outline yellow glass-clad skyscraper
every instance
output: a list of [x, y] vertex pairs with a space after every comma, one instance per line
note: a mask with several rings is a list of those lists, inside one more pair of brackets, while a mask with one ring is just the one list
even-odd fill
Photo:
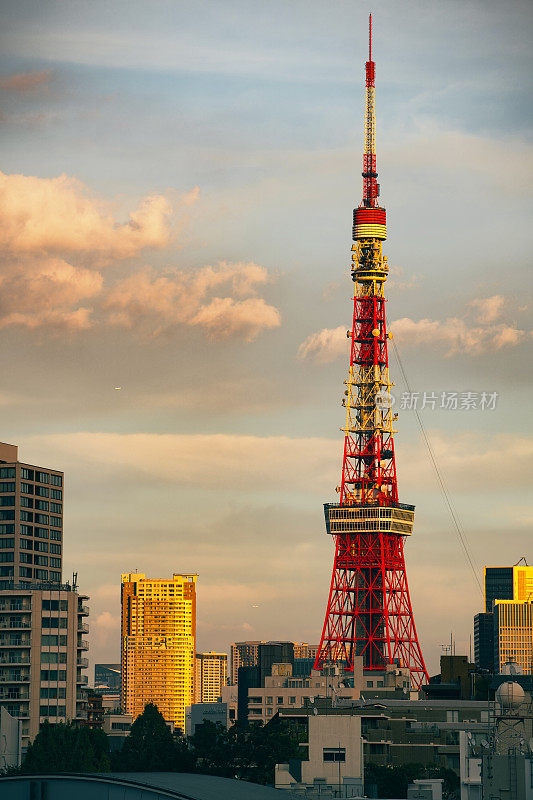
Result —
[[196, 574], [174, 574], [172, 579], [147, 579], [143, 573], [126, 573], [121, 576], [122, 632], [121, 668], [122, 672], [122, 703], [124, 711], [136, 717], [142, 713], [147, 703], [155, 703], [166, 721], [173, 722], [184, 731], [185, 723], [185, 707], [193, 703], [195, 670], [196, 600]]
[[524, 674], [533, 675], [533, 602], [515, 602], [511, 600], [496, 600], [494, 606], [495, 652], [497, 660], [495, 667], [497, 672], [501, 672], [505, 662], [514, 661], [520, 666]]

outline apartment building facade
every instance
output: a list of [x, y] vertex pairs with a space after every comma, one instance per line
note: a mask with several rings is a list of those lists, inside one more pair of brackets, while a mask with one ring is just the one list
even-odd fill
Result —
[[63, 518], [63, 475], [61, 471], [18, 461], [18, 447], [0, 442], [0, 590], [7, 588], [14, 582], [62, 583]]
[[121, 590], [122, 612], [121, 689], [123, 711], [135, 718], [142, 713], [147, 703], [155, 703], [167, 722], [175, 724], [184, 732], [185, 722], [185, 708], [193, 703], [195, 676], [196, 601], [196, 574], [174, 574], [171, 580], [149, 579], [142, 573], [127, 573], [122, 575]]
[[86, 719], [87, 698], [86, 691], [88, 680], [84, 671], [88, 665], [86, 654], [88, 644], [85, 637], [88, 633], [86, 597], [67, 584], [48, 585], [28, 587], [23, 582], [0, 591], [0, 703], [10, 715], [21, 721], [22, 747], [24, 751], [37, 734], [40, 726], [46, 720], [55, 723]]
[[214, 651], [210, 651], [205, 653], [196, 653], [195, 660], [195, 703], [216, 703], [221, 701], [223, 687], [227, 685], [227, 664], [228, 658], [226, 653], [219, 653]]

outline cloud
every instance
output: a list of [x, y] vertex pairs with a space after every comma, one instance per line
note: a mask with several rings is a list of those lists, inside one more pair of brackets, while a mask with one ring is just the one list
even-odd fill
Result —
[[298, 349], [298, 357], [303, 360], [310, 359], [318, 363], [327, 363], [334, 360], [340, 356], [348, 353], [349, 346], [347, 343], [347, 330], [343, 325], [333, 329], [326, 328], [307, 337]]
[[506, 303], [506, 298], [501, 295], [495, 295], [490, 297], [474, 299], [469, 305], [475, 312], [476, 316], [476, 320], [480, 323], [491, 323], [498, 319], [502, 314], [502, 311]]
[[[442, 320], [433, 320], [426, 318], [415, 321], [408, 316], [391, 322], [390, 329], [402, 345], [417, 345], [422, 344], [445, 345], [447, 358], [461, 352], [476, 355], [516, 346], [527, 338], [528, 332], [503, 321], [497, 322], [507, 304], [507, 299], [501, 295], [495, 295], [490, 297], [475, 299], [470, 302], [463, 318], [455, 317]], [[326, 363], [346, 354], [347, 349], [345, 341], [346, 329], [342, 326], [332, 329], [324, 329], [308, 336], [300, 346], [298, 352], [298, 357], [302, 359], [310, 359], [318, 363]], [[476, 323], [470, 322], [468, 318], [469, 309], [474, 311]]]
[[[264, 268], [254, 263], [242, 263], [230, 264], [222, 261], [218, 266], [208, 266], [193, 273], [175, 270], [160, 274], [148, 269], [138, 272], [118, 283], [107, 294], [104, 304], [110, 324], [135, 329], [152, 336], [171, 331], [179, 325], [196, 326], [203, 328], [216, 339], [237, 335], [248, 341], [252, 340], [263, 330], [280, 326], [280, 316], [278, 310], [260, 298], [247, 296], [256, 294], [257, 287], [269, 281], [270, 277]], [[229, 292], [225, 297], [212, 296], [212, 292], [222, 290]]]
[[7, 91], [18, 92], [33, 92], [48, 85], [52, 79], [53, 75], [53, 70], [49, 69], [48, 70], [24, 72], [16, 73], [10, 76], [0, 78], [0, 89]]
[[0, 173], [0, 244], [7, 258], [0, 279], [0, 328], [18, 326], [58, 333], [62, 331], [82, 331], [97, 326], [123, 327], [151, 337], [170, 332], [182, 325], [201, 328], [216, 340], [235, 336], [250, 342], [262, 331], [280, 326], [280, 312], [258, 295], [258, 289], [272, 280], [266, 269], [252, 262], [232, 264], [223, 262], [188, 272], [176, 269], [156, 270], [149, 267], [131, 272], [125, 279], [104, 278], [104, 268], [119, 261], [136, 257], [147, 248], [165, 248], [171, 241], [171, 220], [180, 215], [182, 224], [199, 197], [198, 187], [182, 195], [172, 209], [167, 197], [156, 193], [145, 197], [129, 215], [126, 222], [117, 222], [110, 204], [91, 195], [85, 185], [71, 177], [44, 178]]
[[151, 195], [143, 199], [125, 223], [117, 223], [108, 204], [91, 196], [85, 186], [74, 178], [64, 175], [51, 179], [17, 174], [8, 175], [0, 172], [0, 245], [9, 253], [20, 256], [27, 255], [87, 254], [105, 263], [113, 260], [133, 257], [145, 248], [160, 248], [166, 246], [170, 239], [169, 218], [172, 207], [163, 195]]
[[[33, 437], [23, 444], [50, 462], [64, 465], [68, 471], [83, 473], [84, 480], [98, 480], [122, 477], [135, 483], [139, 481], [178, 486], [231, 490], [237, 492], [287, 492], [303, 491], [316, 495], [331, 492], [338, 481], [342, 443], [340, 438], [271, 436], [266, 437], [220, 434], [129, 434], [84, 432]], [[490, 491], [499, 486], [526, 486], [533, 459], [533, 440], [524, 436], [476, 434], [465, 433], [448, 435], [438, 430], [429, 433], [440, 467], [448, 477], [449, 487], [458, 492]], [[428, 458], [422, 442], [403, 446], [398, 460], [405, 489], [436, 488], [435, 478], [428, 468]]]
[[448, 318], [442, 321], [426, 319], [415, 321], [406, 317], [395, 321], [391, 324], [391, 329], [402, 345], [413, 345], [429, 343], [447, 347], [445, 355], [449, 357], [458, 353], [467, 353], [471, 355], [479, 355], [486, 352], [496, 351], [506, 347], [516, 346], [526, 338], [526, 332], [503, 323], [495, 325], [479, 326], [470, 326], [465, 320], [458, 318]]

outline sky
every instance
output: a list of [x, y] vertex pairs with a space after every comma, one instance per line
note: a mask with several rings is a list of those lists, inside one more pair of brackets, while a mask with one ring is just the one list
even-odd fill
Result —
[[[19, 459], [65, 471], [65, 578], [77, 571], [80, 589], [91, 597], [90, 662], [119, 661], [120, 573], [135, 570], [163, 579], [175, 572], [198, 572], [197, 649], [226, 651], [235, 639], [280, 639], [317, 642], [322, 628], [333, 559], [333, 544], [324, 531], [323, 503], [334, 500], [341, 469], [343, 411], [340, 405], [347, 366], [353, 291], [349, 270], [352, 208], [360, 203], [364, 69], [369, 9], [373, 12], [379, 181], [388, 217], [388, 319], [403, 366], [468, 547], [476, 575], [467, 562], [412, 410], [401, 406], [405, 385], [393, 350], [390, 363], [399, 420], [395, 439], [400, 500], [416, 505], [414, 534], [406, 543], [408, 578], [419, 637], [430, 673], [437, 673], [442, 644], [455, 637], [457, 653], [470, 653], [473, 615], [483, 607], [479, 586], [483, 566], [515, 563], [531, 553], [531, 365], [531, 52], [533, 12], [528, 2], [378, 0], [370, 7], [360, 2], [118, 0], [25, 0], [0, 3], [0, 246], [0, 440], [20, 445]], [[457, 392], [458, 408], [442, 408], [449, 400]], [[483, 408], [482, 393], [497, 400]]]

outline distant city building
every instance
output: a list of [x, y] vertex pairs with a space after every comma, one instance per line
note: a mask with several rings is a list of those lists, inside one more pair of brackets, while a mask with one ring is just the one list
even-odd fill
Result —
[[492, 672], [494, 669], [494, 617], [492, 612], [483, 612], [475, 615], [474, 620], [474, 660], [477, 667]]
[[313, 645], [304, 642], [294, 642], [294, 660], [309, 659], [315, 659], [319, 649], [319, 644]]
[[499, 673], [506, 662], [516, 660], [525, 675], [533, 675], [533, 567], [518, 564], [510, 567], [485, 567], [484, 572], [484, 590], [485, 612], [477, 614], [474, 618], [474, 646], [475, 662], [477, 667]]
[[233, 685], [238, 685], [238, 667], [254, 667], [259, 666], [259, 653], [261, 645], [277, 645], [284, 644], [288, 649], [293, 648], [289, 657], [288, 650], [283, 658], [279, 648], [275, 658], [271, 659], [266, 655], [268, 651], [263, 648], [265, 663], [266, 674], [270, 674], [270, 665], [277, 660], [281, 662], [288, 660], [295, 665], [295, 672], [301, 675], [309, 675], [313, 666], [319, 648], [319, 644], [313, 645], [303, 642], [269, 642], [263, 640], [259, 641], [246, 641], [232, 643], [230, 648], [231, 664], [230, 678]]
[[511, 600], [497, 600], [494, 605], [494, 661], [496, 672], [501, 672], [504, 665], [511, 660], [517, 663], [525, 675], [533, 675], [533, 599], [529, 602], [515, 602]]
[[526, 565], [517, 565], [509, 567], [484, 567], [484, 585], [485, 611], [490, 613], [493, 609], [493, 605], [496, 600], [513, 600], [520, 603], [533, 599], [533, 567]]
[[196, 653], [195, 660], [195, 704], [215, 703], [220, 702], [222, 694], [222, 688], [227, 685], [227, 654], [212, 651], [205, 653]]
[[244, 641], [232, 643], [230, 647], [231, 665], [231, 681], [233, 685], [237, 685], [238, 681], [238, 671], [240, 667], [256, 667], [258, 664], [258, 653], [259, 645], [265, 643], [262, 641]]
[[95, 673], [94, 684], [95, 690], [104, 696], [109, 695], [113, 695], [120, 692], [121, 682], [121, 666], [119, 662], [118, 664], [95, 664]]
[[63, 481], [63, 472], [18, 461], [18, 446], [0, 443], [0, 590], [8, 588], [13, 583], [43, 583], [48, 582], [60, 584], [62, 580]]
[[80, 594], [68, 585], [44, 585], [40, 588], [12, 583], [11, 588], [0, 590], [0, 703], [11, 716], [21, 721], [22, 749], [26, 749], [38, 732], [41, 724], [46, 720], [54, 723], [74, 720], [83, 721], [88, 716], [86, 695], [87, 677], [84, 672], [88, 665], [84, 652], [89, 649], [84, 634], [88, 634], [86, 596]]
[[183, 731], [185, 723], [185, 707], [191, 705], [194, 697], [196, 615], [196, 574], [174, 574], [172, 579], [147, 579], [143, 573], [128, 573], [122, 575], [121, 591], [122, 613], [122, 644], [121, 661], [122, 689], [121, 693], [123, 711], [135, 718], [142, 713], [147, 703], [155, 703], [167, 722], [172, 722]]
[[185, 723], [185, 736], [193, 736], [197, 726], [202, 724], [206, 721], [214, 723], [220, 723], [224, 728], [228, 727], [228, 710], [225, 702], [209, 702], [205, 703], [196, 703], [186, 708]]

